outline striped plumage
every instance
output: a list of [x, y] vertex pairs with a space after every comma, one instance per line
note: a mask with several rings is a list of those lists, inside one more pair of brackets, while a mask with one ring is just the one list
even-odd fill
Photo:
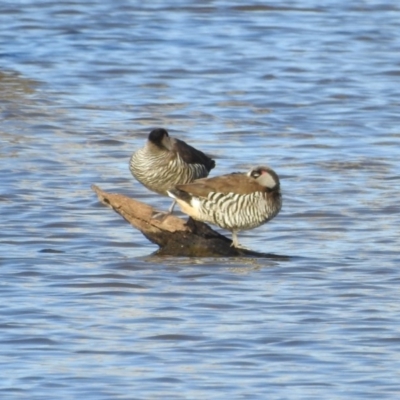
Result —
[[[187, 184], [197, 179], [207, 177], [211, 169], [215, 168], [215, 161], [200, 151], [192, 147], [182, 140], [171, 138], [166, 130], [162, 128], [158, 128], [151, 131], [144, 147], [136, 151], [131, 157], [129, 166], [132, 174], [137, 180], [150, 190], [162, 195], [167, 195], [167, 190], [172, 187], [179, 184]], [[175, 200], [170, 207], [169, 212], [173, 211]]]
[[279, 177], [271, 168], [263, 166], [259, 166], [246, 173], [234, 173], [206, 179], [200, 179], [187, 185], [179, 185], [168, 191], [169, 195], [177, 201], [183, 212], [197, 220], [214, 224], [232, 232], [233, 240], [232, 246], [238, 247], [237, 232], [255, 228], [269, 221], [279, 213], [282, 205]]

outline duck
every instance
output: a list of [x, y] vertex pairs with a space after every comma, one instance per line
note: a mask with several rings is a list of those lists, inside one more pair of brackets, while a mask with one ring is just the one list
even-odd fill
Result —
[[[214, 160], [199, 150], [191, 146], [184, 141], [170, 136], [167, 130], [163, 128], [156, 128], [150, 131], [147, 141], [144, 146], [133, 153], [130, 159], [129, 166], [130, 171], [134, 178], [142, 184], [149, 190], [164, 196], [168, 196], [168, 189], [177, 185], [188, 184], [197, 179], [206, 178], [210, 172], [216, 165]], [[167, 214], [172, 214], [176, 202], [174, 199]]]
[[246, 172], [238, 172], [207, 178], [199, 179], [187, 184], [180, 184], [168, 190], [168, 195], [177, 202], [183, 212], [196, 220], [213, 224], [232, 233], [232, 246], [239, 248], [238, 232], [256, 228], [266, 223], [277, 216], [282, 206], [282, 198], [279, 178], [276, 172], [268, 166], [257, 166]]

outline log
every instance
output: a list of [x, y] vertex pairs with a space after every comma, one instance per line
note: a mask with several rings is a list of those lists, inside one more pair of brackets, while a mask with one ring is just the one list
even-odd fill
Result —
[[154, 215], [158, 213], [153, 207], [144, 203], [120, 194], [106, 192], [102, 190], [96, 185], [92, 185], [92, 189], [97, 195], [100, 202], [105, 205], [111, 208], [120, 215], [135, 228], [139, 230], [148, 240], [160, 247], [154, 255], [165, 256], [192, 257], [245, 257], [268, 258], [283, 260], [289, 259], [288, 257], [279, 255], [255, 252], [244, 248], [236, 248], [231, 246], [232, 240], [215, 231], [208, 225], [190, 218], [186, 221], [174, 215], [168, 214], [154, 219]]

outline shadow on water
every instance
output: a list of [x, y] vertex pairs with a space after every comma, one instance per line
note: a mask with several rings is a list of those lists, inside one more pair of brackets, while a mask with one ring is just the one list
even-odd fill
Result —
[[[198, 257], [188, 258], [195, 260], [208, 259], [219, 260], [220, 262], [224, 260], [226, 261], [233, 260], [237, 261], [246, 262], [246, 260], [259, 259], [269, 260], [276, 261], [292, 261], [295, 257], [288, 256], [270, 253], [262, 253], [246, 249], [240, 249], [243, 251], [243, 255], [239, 256], [225, 257], [217, 257], [213, 258], [207, 257]], [[173, 258], [176, 259], [176, 257], [165, 256], [163, 255], [159, 255], [157, 251], [146, 257], [148, 258], [162, 260]]]
[[264, 254], [255, 252], [256, 256], [252, 257], [250, 255], [243, 257], [183, 257], [161, 256], [155, 252], [147, 256], [142, 257], [141, 260], [145, 263], [150, 263], [154, 265], [170, 266], [195, 267], [199, 266], [204, 267], [230, 267], [239, 266], [242, 268], [255, 268], [275, 266], [282, 262], [288, 262], [299, 257], [292, 257], [274, 254]]

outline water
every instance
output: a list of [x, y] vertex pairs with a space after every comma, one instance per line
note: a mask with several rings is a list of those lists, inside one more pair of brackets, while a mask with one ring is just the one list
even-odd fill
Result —
[[[400, 6], [383, 0], [321, 2], [307, 1], [241, 3], [232, 1], [182, 2], [62, 2], [28, 0], [0, 5], [0, 110], [1, 229], [0, 397], [10, 399], [319, 399], [397, 399], [400, 388], [399, 223], [398, 187], [399, 183]], [[156, 248], [116, 214], [99, 204], [90, 186], [97, 183], [103, 190], [125, 194], [166, 210], [170, 201], [149, 192], [131, 178], [127, 163], [132, 152], [143, 144], [151, 127], [164, 126], [174, 135], [216, 157], [215, 175], [246, 169], [255, 164], [269, 164], [281, 177], [284, 207], [273, 222], [239, 236], [240, 242], [251, 249], [289, 256], [285, 259], [182, 259], [153, 257]]]

